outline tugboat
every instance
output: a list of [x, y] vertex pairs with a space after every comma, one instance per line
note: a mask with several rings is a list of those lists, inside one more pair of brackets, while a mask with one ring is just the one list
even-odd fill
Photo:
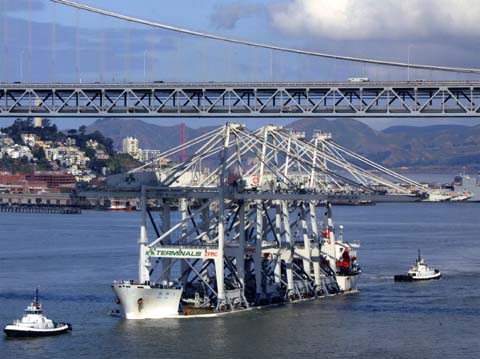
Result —
[[25, 310], [25, 314], [21, 320], [17, 320], [5, 327], [4, 331], [8, 337], [27, 337], [48, 336], [61, 334], [72, 330], [71, 324], [67, 323], [57, 323], [47, 318], [43, 313], [42, 307], [39, 301], [38, 288], [37, 288], [34, 300]]
[[418, 251], [418, 257], [415, 265], [408, 271], [406, 275], [395, 275], [394, 278], [395, 281], [415, 281], [426, 280], [439, 279], [442, 274], [438, 269], [433, 269], [428, 266], [423, 259], [420, 254], [420, 248]]

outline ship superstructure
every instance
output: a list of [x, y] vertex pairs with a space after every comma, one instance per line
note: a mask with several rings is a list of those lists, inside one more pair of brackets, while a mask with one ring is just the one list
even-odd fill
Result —
[[453, 191], [459, 196], [466, 196], [465, 200], [467, 201], [480, 202], [480, 171], [476, 176], [474, 175], [471, 176], [466, 174], [458, 175], [454, 177], [453, 186]]

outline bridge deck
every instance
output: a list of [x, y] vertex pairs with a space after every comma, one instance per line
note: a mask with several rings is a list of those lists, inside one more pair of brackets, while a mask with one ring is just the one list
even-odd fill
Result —
[[458, 81], [438, 82], [417, 80], [410, 82], [285, 82], [268, 83], [260, 82], [233, 83], [217, 82], [195, 83], [167, 83], [161, 82], [145, 83], [0, 83], [0, 117], [24, 117], [41, 116], [53, 118], [58, 117], [219, 117], [330, 117], [480, 117], [480, 81]]

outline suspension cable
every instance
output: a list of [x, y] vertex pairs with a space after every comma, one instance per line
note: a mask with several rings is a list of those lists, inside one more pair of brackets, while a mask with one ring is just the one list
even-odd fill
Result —
[[371, 59], [338, 55], [278, 46], [226, 37], [172, 26], [117, 13], [67, 0], [49, 0], [68, 6], [110, 17], [154, 27], [161, 28], [167, 30], [220, 41], [273, 50], [311, 56], [341, 60], [353, 62], [367, 63], [386, 66], [417, 69], [442, 71], [447, 72], [461, 73], [480, 74], [480, 69], [476, 68], [468, 68], [428, 65], [416, 64], [412, 64], [400, 62]]

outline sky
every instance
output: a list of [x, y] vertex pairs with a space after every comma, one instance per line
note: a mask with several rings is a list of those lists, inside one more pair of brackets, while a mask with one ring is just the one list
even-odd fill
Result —
[[[104, 81], [119, 82], [144, 81], [300, 81], [345, 80], [350, 77], [367, 77], [373, 80], [405, 80], [408, 75], [407, 70], [315, 58], [223, 43], [147, 27], [78, 10], [46, 0], [0, 0], [0, 27], [2, 48], [0, 81], [7, 82], [87, 82]], [[480, 1], [474, 0], [207, 0], [177, 0], [173, 1], [147, 0], [77, 0], [82, 3], [136, 17], [194, 30], [259, 42], [341, 55], [445, 66], [480, 68], [478, 52], [480, 45]], [[480, 76], [416, 70], [410, 70], [410, 79], [475, 79], [480, 80]], [[377, 129], [398, 123], [398, 120], [376, 119], [367, 122]], [[412, 120], [407, 123], [424, 125], [436, 122], [447, 123], [447, 120]], [[211, 124], [212, 120], [195, 119], [186, 121], [188, 125]], [[58, 127], [71, 127], [76, 125], [78, 120], [62, 120]], [[452, 120], [456, 123], [475, 124], [474, 120]], [[179, 120], [164, 120], [163, 124], [182, 122]], [[261, 125], [263, 121], [254, 120], [256, 125]]]

